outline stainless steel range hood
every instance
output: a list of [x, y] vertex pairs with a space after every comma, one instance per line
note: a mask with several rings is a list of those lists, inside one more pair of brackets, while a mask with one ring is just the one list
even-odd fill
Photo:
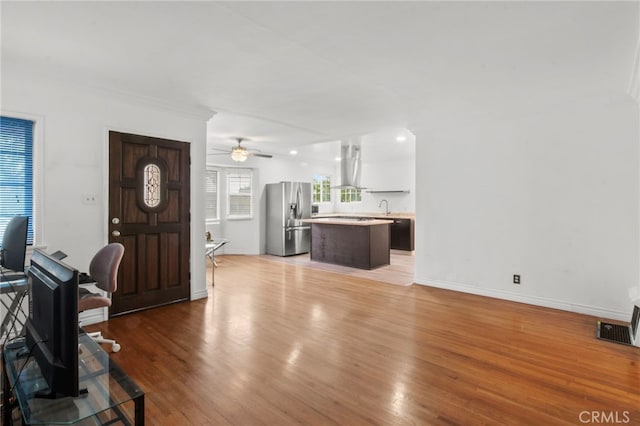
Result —
[[360, 179], [361, 173], [361, 145], [359, 139], [355, 140], [342, 141], [341, 146], [341, 155], [340, 159], [341, 171], [341, 182], [339, 186], [335, 186], [334, 188], [343, 189], [364, 189], [361, 185]]

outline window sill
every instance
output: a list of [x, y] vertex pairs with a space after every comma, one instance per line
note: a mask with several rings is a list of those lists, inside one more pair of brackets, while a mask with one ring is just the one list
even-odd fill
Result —
[[254, 218], [251, 216], [228, 216], [227, 215], [226, 220], [232, 221], [251, 220]]

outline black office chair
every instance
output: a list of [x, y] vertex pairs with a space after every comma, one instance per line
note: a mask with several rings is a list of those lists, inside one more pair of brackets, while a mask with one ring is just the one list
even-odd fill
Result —
[[23, 302], [27, 297], [28, 288], [25, 271], [25, 260], [27, 240], [28, 217], [22, 216], [15, 216], [9, 222], [5, 230], [0, 251], [0, 298], [0, 310], [2, 314], [0, 325], [0, 346], [3, 346], [7, 339], [13, 334], [22, 335], [28, 314], [23, 310]]
[[4, 233], [0, 254], [0, 281], [14, 281], [25, 277], [25, 261], [27, 242], [27, 231], [29, 218], [26, 216], [14, 216], [9, 222]]

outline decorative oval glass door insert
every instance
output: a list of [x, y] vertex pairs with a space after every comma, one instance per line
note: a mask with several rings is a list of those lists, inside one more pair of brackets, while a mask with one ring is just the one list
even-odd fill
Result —
[[157, 212], [163, 210], [167, 203], [168, 191], [167, 185], [168, 181], [167, 168], [165, 164], [161, 159], [155, 158], [143, 158], [137, 163], [138, 184], [136, 189], [137, 195], [137, 204], [143, 210], [149, 212]]
[[155, 208], [160, 204], [161, 198], [161, 171], [158, 165], [152, 163], [146, 165], [143, 170], [143, 188], [144, 194], [143, 199], [146, 206], [151, 208]]

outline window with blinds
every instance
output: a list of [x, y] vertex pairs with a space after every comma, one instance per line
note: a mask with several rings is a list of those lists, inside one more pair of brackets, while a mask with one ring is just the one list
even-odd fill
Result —
[[219, 174], [218, 170], [207, 166], [205, 180], [205, 198], [206, 220], [208, 222], [219, 221], [219, 193], [218, 189], [219, 179]]
[[228, 195], [228, 217], [236, 219], [252, 218], [252, 171], [249, 169], [234, 169], [233, 171], [229, 171], [227, 175]]
[[27, 244], [33, 244], [33, 134], [34, 122], [29, 120], [0, 116], [0, 242], [7, 224], [13, 216], [18, 215], [29, 216], [29, 221]]

